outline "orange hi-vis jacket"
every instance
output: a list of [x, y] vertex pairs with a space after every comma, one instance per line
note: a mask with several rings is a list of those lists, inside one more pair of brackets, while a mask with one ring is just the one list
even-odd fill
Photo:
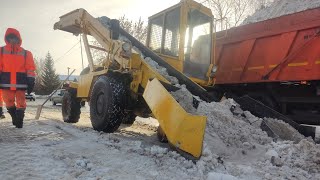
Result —
[[[35, 70], [36, 68], [34, 62], [32, 52], [25, 50], [21, 47], [22, 41], [20, 34], [18, 30], [12, 28], [8, 28], [5, 34], [5, 39], [6, 45], [0, 49], [0, 89], [21, 90], [26, 90], [28, 86], [27, 85], [27, 77], [35, 77]], [[11, 45], [8, 41], [7, 43], [6, 36], [10, 34], [15, 34], [20, 40], [19, 44], [15, 45]]]
[[0, 107], [3, 107], [3, 103], [2, 90], [0, 90]]

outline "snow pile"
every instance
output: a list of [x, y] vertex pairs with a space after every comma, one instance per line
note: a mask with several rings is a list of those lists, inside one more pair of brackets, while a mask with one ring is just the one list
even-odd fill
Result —
[[268, 151], [264, 157], [264, 161], [258, 163], [256, 167], [265, 171], [264, 178], [267, 179], [273, 179], [276, 177], [280, 179], [280, 177], [284, 179], [320, 179], [320, 145], [317, 145], [305, 139], [296, 144], [291, 141], [275, 142], [271, 143]]
[[220, 173], [218, 173], [212, 172], [208, 174], [208, 176], [207, 180], [237, 180], [237, 178], [233, 176]]
[[[197, 165], [202, 164], [203, 168], [201, 168], [204, 174], [209, 173], [208, 177], [220, 177], [218, 173], [222, 173], [221, 178], [233, 178], [233, 176], [244, 179], [305, 179], [311, 179], [320, 178], [320, 145], [317, 145], [313, 142], [308, 140], [301, 135], [296, 137], [297, 140], [302, 139], [296, 143], [293, 141], [284, 141], [272, 142], [272, 139], [263, 131], [258, 127], [262, 119], [255, 117], [249, 112], [243, 112], [246, 116], [235, 116], [230, 110], [236, 103], [231, 99], [218, 103], [209, 103], [201, 102], [198, 109], [198, 112], [208, 117], [205, 137], [203, 155]], [[286, 124], [279, 120], [273, 120], [273, 122]], [[294, 132], [295, 136], [300, 133]], [[220, 168], [222, 164], [224, 168]], [[226, 174], [232, 175], [230, 177]], [[211, 158], [211, 160], [205, 160]]]
[[244, 20], [243, 25], [266, 20], [278, 17], [285, 15], [291, 14], [293, 13], [315, 8], [320, 7], [320, 1], [318, 0], [289, 0], [291, 1], [285, 0], [277, 0], [270, 5], [271, 6], [256, 11], [255, 13]]
[[[208, 103], [201, 101], [197, 109], [197, 114], [208, 116], [202, 156], [196, 165], [202, 176], [208, 175], [208, 179], [234, 179], [235, 177], [245, 179], [270, 179], [285, 178], [290, 179], [294, 178], [301, 179], [313, 179], [320, 176], [320, 150], [319, 145], [315, 145], [314, 142], [308, 140], [284, 121], [269, 118], [265, 119], [258, 118], [247, 111], [242, 111], [238, 104], [231, 99], [228, 99], [218, 103], [216, 102]], [[292, 139], [292, 141], [282, 141], [281, 139], [276, 143], [272, 141], [272, 138], [268, 137], [267, 133], [261, 130], [260, 126], [262, 121], [264, 121], [277, 127], [278, 133], [288, 135], [288, 137], [279, 137], [285, 139]], [[180, 93], [182, 98], [178, 99], [185, 102], [178, 101], [180, 104], [186, 106], [192, 106], [192, 94], [184, 92], [183, 87]]]
[[[250, 149], [255, 149], [257, 145], [264, 145], [272, 142], [272, 139], [263, 131], [261, 129], [251, 125], [245, 117], [238, 116], [234, 116], [230, 109], [234, 101], [230, 99], [224, 101], [220, 103], [213, 102], [211, 103], [201, 102], [198, 108], [198, 113], [204, 115], [208, 117], [207, 121], [207, 125], [205, 141], [207, 145], [212, 145], [213, 152], [218, 152], [214, 150], [217, 148], [212, 141], [216, 141], [216, 139], [220, 139], [226, 147], [230, 147], [239, 148], [243, 151]], [[222, 151], [223, 154], [227, 151]]]
[[171, 94], [174, 98], [186, 111], [187, 112], [194, 115], [197, 114], [197, 111], [195, 107], [193, 102], [196, 101], [197, 101], [193, 95], [188, 91], [185, 85], [177, 85], [180, 89], [176, 91], [172, 92], [170, 92]]
[[[125, 131], [123, 127], [114, 133], [110, 134], [94, 131], [88, 117], [82, 119], [76, 124], [68, 124], [51, 119], [33, 120], [30, 114], [36, 107], [31, 107], [27, 109], [25, 125], [23, 129], [17, 129], [13, 128], [9, 118], [2, 120], [0, 126], [0, 158], [4, 163], [0, 163], [0, 172], [2, 179], [117, 179], [197, 179], [201, 180], [224, 179], [320, 179], [320, 146], [304, 139], [297, 144], [291, 141], [285, 141], [271, 142], [264, 132], [260, 130], [258, 126], [262, 119], [255, 117], [248, 112], [243, 112], [232, 99], [228, 99], [220, 103], [207, 103], [201, 102], [197, 111], [202, 112], [206, 109], [216, 113], [208, 113], [208, 123], [201, 159], [195, 162], [186, 159], [170, 148], [168, 144], [157, 143], [154, 130], [147, 131], [154, 128], [144, 128], [144, 126], [155, 127], [159, 125], [152, 119], [148, 118], [144, 119], [138, 118], [134, 125], [127, 128], [135, 128], [135, 131]], [[46, 116], [50, 114], [60, 118], [59, 110], [47, 109]], [[231, 111], [234, 105], [237, 112], [246, 116], [234, 115]], [[236, 142], [230, 138], [233, 136], [241, 142]], [[90, 112], [82, 112], [85, 114]]]
[[175, 84], [179, 84], [179, 82], [177, 78], [169, 75], [166, 69], [166, 68], [159, 66], [160, 65], [149, 57], [144, 58], [145, 62], [149, 64], [153, 69], [154, 70], [155, 70], [169, 81], [170, 83]]

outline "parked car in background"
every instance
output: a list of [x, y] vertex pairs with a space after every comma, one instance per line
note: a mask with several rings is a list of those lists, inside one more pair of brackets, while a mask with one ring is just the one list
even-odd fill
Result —
[[62, 103], [63, 96], [65, 91], [67, 90], [64, 89], [60, 89], [58, 90], [54, 93], [50, 99], [51, 102], [52, 100], [52, 104], [55, 105], [58, 103]]
[[31, 101], [35, 101], [36, 99], [35, 93], [33, 92], [29, 94], [27, 93], [25, 93], [25, 98], [30, 100]]

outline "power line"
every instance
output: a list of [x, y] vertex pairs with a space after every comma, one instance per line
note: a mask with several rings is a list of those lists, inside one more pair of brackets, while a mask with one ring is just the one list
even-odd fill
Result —
[[56, 63], [67, 55], [71, 50], [77, 46], [80, 42], [79, 41], [75, 44], [67, 51], [61, 56], [54, 61]]

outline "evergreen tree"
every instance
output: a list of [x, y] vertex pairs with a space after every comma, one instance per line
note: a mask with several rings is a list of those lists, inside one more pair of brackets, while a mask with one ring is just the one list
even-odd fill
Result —
[[49, 94], [58, 87], [59, 87], [60, 83], [60, 81], [59, 76], [55, 73], [54, 62], [49, 52], [48, 53], [44, 61], [44, 66], [41, 73], [42, 87], [41, 89], [43, 94]]

